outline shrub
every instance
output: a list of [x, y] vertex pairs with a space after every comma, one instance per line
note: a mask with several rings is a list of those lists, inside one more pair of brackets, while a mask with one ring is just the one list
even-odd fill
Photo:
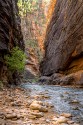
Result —
[[20, 47], [14, 47], [11, 51], [9, 56], [9, 54], [5, 56], [5, 60], [7, 67], [8, 65], [9, 70], [13, 72], [16, 71], [20, 72], [23, 71], [25, 64], [25, 55], [23, 51], [18, 48]]
[[0, 89], [3, 89], [3, 83], [4, 82], [0, 81]]

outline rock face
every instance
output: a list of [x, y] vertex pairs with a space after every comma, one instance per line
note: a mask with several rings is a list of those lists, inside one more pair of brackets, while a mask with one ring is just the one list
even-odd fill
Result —
[[40, 65], [40, 70], [42, 75], [49, 76], [55, 73], [61, 73], [66, 75], [68, 74], [75, 73], [81, 70], [83, 70], [83, 1], [81, 0], [62, 0], [57, 0], [55, 6], [54, 12], [51, 20], [49, 26], [48, 25], [47, 32], [45, 42], [45, 55], [43, 60]]
[[26, 48], [25, 50], [26, 56], [25, 69], [24, 74], [24, 78], [26, 81], [31, 79], [35, 79], [36, 76], [38, 76], [39, 70], [39, 65], [38, 60], [34, 53], [31, 49], [32, 48]]
[[18, 15], [18, 13], [17, 0], [9, 0], [5, 1], [7, 0], [3, 1], [1, 0], [0, 3], [0, 78], [1, 80], [5, 79], [3, 80], [8, 80], [9, 78], [9, 76], [7, 68], [4, 62], [5, 62], [4, 59], [4, 55], [5, 55], [10, 52], [10, 51], [13, 47], [18, 46], [23, 50], [24, 50], [24, 46], [23, 37], [21, 31], [20, 23], [20, 19]]

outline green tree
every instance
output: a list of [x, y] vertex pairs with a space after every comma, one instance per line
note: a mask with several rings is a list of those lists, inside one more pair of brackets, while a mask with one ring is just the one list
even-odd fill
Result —
[[25, 64], [25, 55], [23, 51], [18, 48], [20, 47], [14, 47], [11, 51], [10, 53], [12, 54], [10, 56], [9, 54], [5, 56], [5, 61], [10, 71], [12, 71], [13, 74], [16, 70], [17, 71], [19, 72], [23, 71]]

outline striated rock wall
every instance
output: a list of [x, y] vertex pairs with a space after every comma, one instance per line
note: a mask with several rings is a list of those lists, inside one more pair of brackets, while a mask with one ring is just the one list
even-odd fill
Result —
[[10, 51], [13, 47], [18, 46], [23, 50], [24, 50], [24, 46], [23, 37], [21, 31], [20, 23], [20, 19], [18, 15], [18, 13], [17, 0], [0, 0], [0, 80], [10, 81], [9, 80], [10, 76], [9, 76], [7, 67], [6, 66], [4, 62], [4, 55], [5, 55], [10, 52]]
[[45, 42], [45, 55], [43, 60], [40, 65], [40, 70], [42, 75], [50, 76], [51, 75], [55, 73], [61, 73], [67, 75], [68, 74], [79, 72], [77, 71], [83, 70], [83, 0], [57, 0], [55, 6], [54, 12], [51, 20], [49, 25], [47, 29], [47, 32]]
[[33, 51], [32, 48], [26, 48], [25, 50], [26, 58], [25, 65], [24, 78], [25, 83], [26, 82], [32, 80], [30, 79], [35, 79], [39, 74], [39, 63], [37, 57], [34, 53], [34, 49]]

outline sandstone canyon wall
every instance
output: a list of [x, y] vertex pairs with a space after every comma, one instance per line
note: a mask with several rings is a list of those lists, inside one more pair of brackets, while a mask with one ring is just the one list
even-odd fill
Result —
[[[52, 18], [49, 25], [48, 25], [45, 42], [45, 53], [44, 58], [40, 65], [40, 70], [42, 75], [47, 76], [51, 76], [55, 73], [60, 74], [65, 76], [65, 80], [68, 81], [69, 78], [71, 82], [75, 80], [78, 81], [77, 85], [79, 82], [79, 80], [81, 80], [81, 84], [83, 84], [83, 77], [82, 73], [83, 67], [83, 0], [56, 0], [55, 8], [53, 14]], [[61, 81], [65, 82], [62, 80], [63, 76], [61, 77], [60, 75], [60, 79], [54, 81], [56, 82], [53, 83], [61, 83]], [[57, 78], [58, 77], [54, 78], [57, 79]], [[52, 79], [51, 83], [53, 81]], [[73, 78], [70, 78], [71, 77]], [[69, 82], [68, 83], [69, 85]]]
[[[4, 59], [4, 55], [5, 55], [10, 52], [10, 51], [13, 47], [18, 46], [23, 50], [24, 50], [24, 46], [23, 37], [21, 31], [20, 23], [20, 19], [18, 15], [18, 13], [17, 0], [0, 0], [0, 80], [2, 80], [6, 82], [9, 82], [9, 81], [10, 77], [8, 73], [8, 71], [7, 67], [4, 62], [5, 62]], [[12, 82], [14, 81], [10, 81], [11, 82]]]

